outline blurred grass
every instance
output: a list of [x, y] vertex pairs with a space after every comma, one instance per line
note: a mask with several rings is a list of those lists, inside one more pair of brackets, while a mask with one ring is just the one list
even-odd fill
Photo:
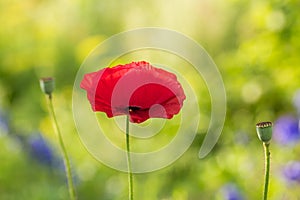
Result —
[[[191, 147], [178, 161], [162, 170], [147, 174], [142, 174], [135, 177], [137, 199], [149, 200], [158, 199], [190, 200], [199, 199], [224, 199], [218, 190], [229, 181], [235, 183], [247, 199], [259, 199], [261, 195], [263, 168], [263, 153], [261, 144], [257, 140], [254, 126], [257, 121], [268, 120], [275, 121], [280, 115], [288, 113], [297, 114], [292, 103], [293, 93], [299, 88], [300, 78], [300, 33], [299, 0], [268, 1], [264, 0], [243, 1], [231, 0], [216, 0], [160, 1], [156, 0], [145, 2], [135, 0], [130, 1], [36, 0], [21, 1], [13, 0], [0, 0], [0, 109], [8, 113], [10, 128], [9, 135], [0, 134], [1, 149], [0, 154], [0, 199], [68, 199], [64, 176], [58, 169], [51, 169], [31, 160], [17, 136], [26, 138], [37, 130], [41, 130], [57, 152], [59, 148], [51, 126], [43, 95], [39, 90], [38, 79], [42, 76], [55, 76], [57, 85], [54, 101], [55, 106], [66, 144], [70, 154], [76, 176], [79, 199], [127, 199], [127, 176], [99, 163], [91, 157], [81, 143], [76, 131], [72, 116], [72, 88], [76, 73], [84, 59], [98, 43], [121, 31], [146, 26], [162, 27], [176, 30], [194, 39], [206, 49], [217, 65], [223, 77], [227, 95], [227, 116], [225, 126], [219, 142], [209, 156], [202, 160], [198, 159], [197, 154], [206, 130], [205, 124], [200, 129]], [[270, 199], [296, 199], [299, 192], [299, 187], [286, 185], [281, 176], [280, 171], [282, 165], [290, 160], [299, 159], [299, 146], [292, 149], [272, 144], [272, 164], [270, 192]], [[203, 83], [197, 89], [204, 118], [209, 118], [210, 106], [209, 96]], [[153, 59], [163, 59], [154, 53], [149, 55]], [[185, 72], [193, 79], [192, 72]], [[183, 64], [175, 59], [174, 64]], [[138, 53], [132, 57], [142, 56]]]

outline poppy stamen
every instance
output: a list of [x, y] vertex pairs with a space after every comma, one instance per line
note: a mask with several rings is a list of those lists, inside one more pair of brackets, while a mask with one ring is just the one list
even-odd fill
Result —
[[129, 105], [128, 110], [130, 113], [133, 112], [141, 110], [141, 107], [134, 106], [130, 106]]

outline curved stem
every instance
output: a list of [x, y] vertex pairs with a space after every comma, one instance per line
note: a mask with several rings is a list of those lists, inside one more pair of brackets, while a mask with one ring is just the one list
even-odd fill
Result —
[[265, 143], [265, 142], [263, 143], [265, 154], [265, 182], [263, 194], [263, 200], [267, 200], [268, 196], [268, 192], [269, 180], [270, 164], [270, 158], [269, 143]]
[[49, 108], [51, 115], [53, 119], [53, 127], [58, 138], [60, 147], [63, 155], [63, 157], [66, 173], [68, 185], [68, 187], [70, 198], [71, 200], [75, 200], [76, 199], [76, 195], [72, 178], [72, 174], [71, 170], [70, 161], [65, 147], [61, 133], [58, 125], [54, 109], [51, 95], [49, 95]]
[[127, 158], [128, 170], [128, 174], [129, 190], [129, 200], [133, 200], [133, 181], [132, 166], [130, 154], [130, 149], [129, 132], [129, 116], [126, 116], [126, 146]]

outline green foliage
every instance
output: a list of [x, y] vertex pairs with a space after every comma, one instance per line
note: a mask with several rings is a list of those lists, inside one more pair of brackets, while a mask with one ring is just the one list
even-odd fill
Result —
[[[223, 199], [220, 189], [223, 185], [229, 182], [236, 184], [246, 199], [260, 199], [263, 185], [263, 150], [255, 131], [255, 124], [260, 121], [275, 121], [281, 114], [297, 114], [292, 104], [293, 93], [299, 88], [300, 80], [300, 25], [299, 10], [300, 2], [296, 0], [273, 1], [261, 0], [246, 1], [228, 0], [198, 1], [194, 0], [169, 2], [165, 1], [103, 1], [65, 0], [61, 1], [37, 0], [20, 1], [14, 0], [1, 0], [0, 5], [0, 109], [8, 112], [10, 128], [8, 135], [0, 131], [0, 199], [10, 200], [17, 199], [29, 200], [42, 199], [67, 199], [67, 189], [64, 174], [57, 168], [52, 168], [33, 161], [19, 137], [26, 138], [37, 130], [41, 130], [59, 156], [59, 148], [49, 119], [44, 97], [39, 88], [39, 78], [47, 76], [55, 77], [56, 84], [54, 103], [64, 140], [73, 164], [79, 199], [96, 199], [115, 200], [127, 198], [127, 175], [99, 163], [91, 157], [83, 146], [76, 132], [72, 114], [72, 89], [76, 73], [84, 59], [98, 43], [121, 31], [144, 26], [153, 26], [173, 29], [192, 37], [206, 49], [216, 63], [223, 77], [227, 95], [227, 113], [225, 126], [217, 145], [205, 159], [199, 160], [197, 155], [208, 125], [202, 124], [193, 144], [185, 154], [173, 164], [159, 171], [135, 176], [135, 198], [145, 200], [162, 199], [166, 200]], [[290, 148], [271, 144], [271, 162], [270, 199], [296, 199], [299, 192], [299, 186], [287, 185], [282, 179], [280, 168], [290, 160], [299, 159], [299, 147]], [[204, 83], [202, 88], [197, 88], [200, 98], [205, 97], [200, 103], [202, 118], [206, 122], [209, 117], [210, 101]]]

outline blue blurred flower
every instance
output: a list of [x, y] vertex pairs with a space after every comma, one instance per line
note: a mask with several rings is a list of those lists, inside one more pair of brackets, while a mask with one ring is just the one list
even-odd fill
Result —
[[31, 136], [28, 141], [29, 147], [29, 152], [32, 157], [41, 163], [50, 166], [54, 164], [55, 159], [54, 154], [50, 146], [44, 138], [38, 133]]
[[[66, 183], [67, 183], [67, 178], [65, 175], [65, 166], [63, 160], [58, 156], [55, 153], [52, 149], [50, 145], [43, 137], [40, 133], [34, 133], [33, 135], [29, 137], [28, 142], [29, 153], [32, 158], [38, 162], [49, 167], [53, 169], [55, 169], [55, 173], [59, 174], [60, 176], [64, 178]], [[72, 176], [75, 185], [79, 183], [78, 177], [77, 177], [75, 173], [73, 173], [73, 178]]]
[[295, 182], [300, 183], [300, 162], [298, 161], [292, 161], [288, 163], [287, 163], [283, 169], [283, 174], [285, 179], [289, 182]]
[[300, 139], [299, 124], [299, 120], [296, 118], [292, 116], [282, 116], [275, 122], [274, 126], [273, 137], [275, 141], [281, 144], [286, 145], [291, 145], [297, 143]]
[[7, 134], [9, 131], [9, 125], [8, 120], [4, 113], [0, 111], [0, 135], [3, 134]]
[[225, 200], [243, 200], [244, 198], [241, 193], [238, 189], [236, 185], [231, 183], [229, 183], [225, 185], [221, 188], [222, 197], [223, 196]]

